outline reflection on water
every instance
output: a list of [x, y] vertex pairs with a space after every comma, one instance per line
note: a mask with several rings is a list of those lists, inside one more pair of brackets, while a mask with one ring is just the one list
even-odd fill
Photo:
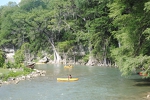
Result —
[[[30, 80], [27, 80], [19, 82], [19, 84], [15, 85], [16, 84], [7, 85], [0, 87], [0, 100], [136, 100], [146, 100], [142, 97], [146, 96], [145, 92], [150, 92], [150, 86], [149, 81], [146, 82], [141, 80], [140, 76], [134, 75], [127, 79], [128, 78], [121, 77], [120, 73], [118, 69], [112, 68], [96, 67], [92, 66], [75, 66], [71, 69], [64, 69], [63, 65], [53, 65], [43, 64], [41, 65], [37, 65], [36, 68], [39, 69], [46, 70], [47, 72], [45, 77], [38, 77], [34, 79]], [[69, 76], [67, 75], [70, 74], [74, 77], [80, 78], [79, 79], [79, 80], [75, 82], [57, 82], [57, 78], [65, 77]]]

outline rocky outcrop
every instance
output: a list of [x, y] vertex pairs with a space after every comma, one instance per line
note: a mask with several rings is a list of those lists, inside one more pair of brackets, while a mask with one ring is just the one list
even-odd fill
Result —
[[49, 62], [49, 58], [45, 56], [45, 57], [40, 60], [39, 59], [39, 63], [45, 63]]
[[5, 47], [1, 49], [5, 52], [6, 57], [6, 61], [14, 62], [14, 57], [15, 51], [13, 46], [3, 46]]
[[33, 69], [34, 69], [35, 63], [36, 62], [28, 62], [27, 66], [26, 67]]
[[88, 62], [86, 64], [87, 66], [91, 65], [89, 66], [93, 66], [97, 64], [99, 62], [92, 56], [90, 56]]

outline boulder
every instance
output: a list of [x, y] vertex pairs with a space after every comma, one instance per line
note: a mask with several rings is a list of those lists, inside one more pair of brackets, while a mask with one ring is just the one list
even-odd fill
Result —
[[45, 57], [38, 61], [41, 63], [45, 63], [49, 62], [49, 61], [48, 57], [45, 56]]

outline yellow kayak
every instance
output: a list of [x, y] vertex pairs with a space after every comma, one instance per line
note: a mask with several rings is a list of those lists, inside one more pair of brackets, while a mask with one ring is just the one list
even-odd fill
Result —
[[64, 66], [64, 68], [72, 68], [74, 66]]
[[57, 78], [57, 81], [78, 81], [80, 79], [76, 78]]

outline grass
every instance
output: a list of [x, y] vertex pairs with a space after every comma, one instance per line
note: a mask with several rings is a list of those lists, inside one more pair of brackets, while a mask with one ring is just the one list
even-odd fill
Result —
[[24, 67], [23, 71], [18, 71], [14, 72], [9, 70], [9, 69], [0, 68], [0, 80], [4, 80], [5, 81], [10, 77], [15, 77], [23, 75], [26, 75], [32, 72], [33, 70], [29, 68], [25, 67]]
[[8, 74], [10, 71], [9, 69], [0, 68], [0, 80], [3, 79], [3, 76]]
[[0, 68], [0, 73], [2, 74], [6, 74], [10, 72], [9, 69]]

